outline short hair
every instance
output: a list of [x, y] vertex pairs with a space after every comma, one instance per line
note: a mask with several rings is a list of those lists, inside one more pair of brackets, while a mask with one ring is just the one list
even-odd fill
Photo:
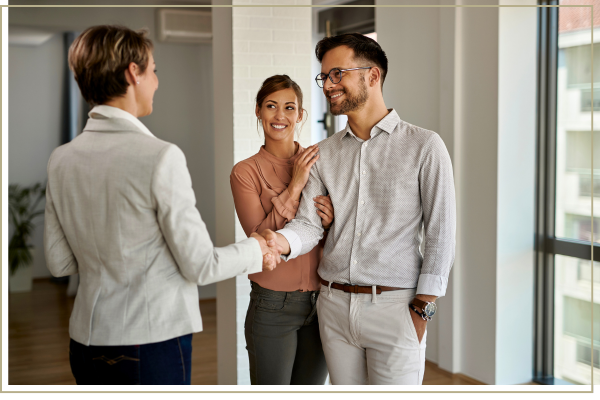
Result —
[[387, 73], [388, 65], [388, 60], [386, 55], [379, 44], [373, 39], [358, 33], [348, 33], [335, 36], [327, 37], [323, 38], [317, 43], [315, 51], [317, 59], [321, 62], [325, 54], [329, 51], [340, 46], [346, 46], [354, 51], [354, 58], [371, 62], [381, 69], [381, 85], [382, 87]]
[[142, 74], [146, 71], [153, 48], [153, 43], [147, 36], [147, 30], [135, 31], [123, 26], [100, 25], [88, 28], [78, 36], [69, 48], [68, 57], [69, 67], [73, 72], [83, 97], [87, 102], [93, 105], [101, 105], [114, 98], [122, 96], [126, 93], [129, 85], [124, 74], [131, 62], [137, 64]]
[[256, 103], [259, 108], [262, 108], [262, 105], [265, 99], [271, 94], [281, 90], [292, 88], [294, 91], [298, 100], [298, 111], [302, 110], [302, 115], [304, 122], [306, 121], [307, 111], [303, 109], [303, 96], [302, 91], [299, 85], [287, 75], [283, 74], [284, 75], [274, 75], [266, 79], [262, 84], [256, 96]]

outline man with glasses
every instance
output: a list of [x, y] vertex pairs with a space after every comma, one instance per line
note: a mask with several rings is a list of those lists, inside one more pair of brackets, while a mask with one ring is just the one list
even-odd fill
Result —
[[263, 236], [288, 259], [309, 252], [323, 236], [321, 221], [310, 202], [320, 202], [319, 196], [329, 195], [335, 211], [335, 218], [328, 235], [319, 269], [322, 285], [317, 307], [321, 337], [332, 384], [422, 384], [425, 363], [426, 324], [436, 311], [435, 299], [444, 295], [454, 258], [455, 236], [455, 197], [451, 160], [440, 135], [401, 120], [395, 110], [386, 107], [382, 94], [382, 87], [387, 71], [387, 57], [376, 41], [359, 34], [346, 34], [322, 39], [317, 45], [316, 53], [323, 70], [315, 79], [328, 101], [332, 115], [348, 115], [347, 128], [319, 143], [320, 157], [311, 170], [295, 219], [277, 232], [268, 231]]

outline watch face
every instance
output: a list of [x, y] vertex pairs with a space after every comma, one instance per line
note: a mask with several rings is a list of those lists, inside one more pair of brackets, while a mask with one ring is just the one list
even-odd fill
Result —
[[428, 303], [423, 310], [426, 315], [430, 317], [432, 317], [435, 313], [437, 308], [435, 303]]

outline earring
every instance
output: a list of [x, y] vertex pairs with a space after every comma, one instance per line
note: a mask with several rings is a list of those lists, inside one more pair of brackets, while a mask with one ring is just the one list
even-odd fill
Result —
[[141, 81], [137, 81], [137, 84], [141, 83], [139, 82]]

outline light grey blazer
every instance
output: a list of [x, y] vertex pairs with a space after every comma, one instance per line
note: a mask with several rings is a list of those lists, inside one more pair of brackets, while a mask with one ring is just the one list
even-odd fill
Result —
[[90, 117], [83, 132], [71, 142], [54, 150], [48, 164], [44, 242], [47, 265], [54, 277], [80, 273], [80, 283], [70, 321], [70, 338], [84, 345], [135, 345], [158, 342], [202, 330], [197, 285], [204, 285], [245, 273], [261, 272], [262, 268], [262, 254], [258, 242], [252, 238], [221, 248], [215, 248], [197, 209], [184, 154], [178, 147], [145, 133], [132, 122], [122, 118], [96, 119]]

